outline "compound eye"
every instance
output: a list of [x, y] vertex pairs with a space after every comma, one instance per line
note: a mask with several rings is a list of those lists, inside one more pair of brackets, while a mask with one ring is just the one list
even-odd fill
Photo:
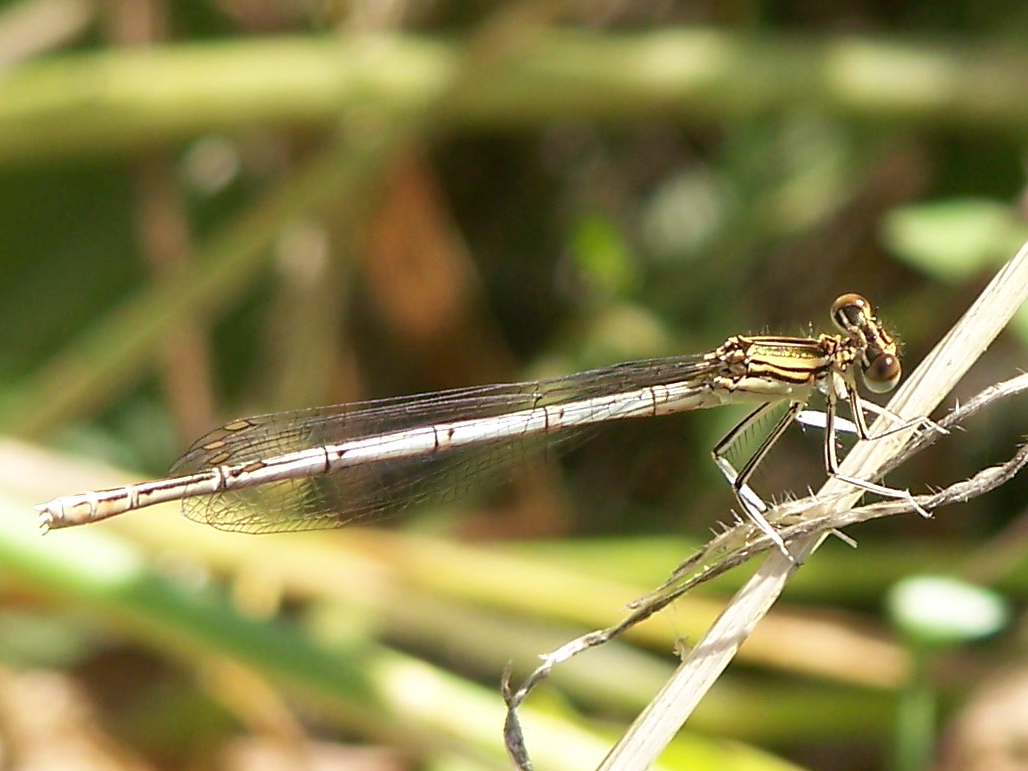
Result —
[[848, 331], [854, 327], [860, 325], [865, 321], [873, 316], [873, 309], [869, 300], [858, 293], [848, 293], [840, 296], [834, 301], [831, 310], [831, 317], [836, 325], [843, 331]]
[[863, 378], [868, 389], [875, 393], [884, 393], [892, 390], [897, 384], [901, 376], [901, 367], [899, 359], [891, 354], [883, 353], [875, 357], [863, 371]]

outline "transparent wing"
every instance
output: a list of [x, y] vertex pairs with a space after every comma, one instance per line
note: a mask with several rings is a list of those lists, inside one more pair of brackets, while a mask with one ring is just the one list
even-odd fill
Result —
[[[490, 417], [593, 397], [610, 395], [653, 385], [695, 381], [700, 388], [717, 366], [700, 355], [630, 362], [564, 377], [520, 383], [479, 386], [423, 394], [264, 415], [230, 422], [196, 441], [171, 469], [172, 476], [187, 475], [227, 464], [238, 464], [354, 439], [458, 420]], [[183, 500], [185, 516], [221, 529], [253, 533], [338, 527], [356, 520], [378, 520], [412, 505], [437, 504], [461, 498], [482, 485], [498, 481], [532, 456], [582, 435], [585, 429], [569, 429], [545, 435], [509, 435], [486, 438], [476, 445], [447, 449], [422, 457], [366, 463], [327, 474], [279, 481]], [[614, 421], [620, 417], [614, 407], [601, 419]]]

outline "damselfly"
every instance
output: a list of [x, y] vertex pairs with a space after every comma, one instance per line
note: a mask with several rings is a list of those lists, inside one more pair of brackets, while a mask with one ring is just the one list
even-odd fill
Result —
[[[266, 532], [336, 527], [352, 521], [374, 519], [414, 502], [453, 499], [469, 484], [468, 475], [506, 466], [520, 455], [552, 445], [598, 423], [629, 418], [654, 416], [737, 403], [754, 403], [758, 406], [716, 445], [712, 453], [747, 516], [787, 555], [784, 543], [765, 518], [766, 505], [747, 485], [756, 467], [817, 391], [825, 397], [824, 456], [827, 473], [837, 476], [836, 413], [839, 400], [848, 402], [858, 436], [870, 438], [863, 410], [873, 408], [858, 395], [856, 371], [873, 393], [891, 391], [902, 374], [895, 339], [879, 323], [867, 298], [852, 293], [836, 298], [830, 314], [840, 333], [809, 338], [735, 335], [708, 353], [625, 363], [562, 377], [531, 382], [479, 386], [233, 420], [198, 440], [173, 467], [165, 479], [56, 498], [38, 507], [43, 528], [58, 528], [91, 522], [161, 502], [182, 499], [185, 516], [227, 531]], [[787, 406], [770, 432], [738, 471], [727, 458], [730, 447], [775, 403]], [[910, 498], [909, 493], [862, 480], [846, 479], [857, 487], [886, 496]]]

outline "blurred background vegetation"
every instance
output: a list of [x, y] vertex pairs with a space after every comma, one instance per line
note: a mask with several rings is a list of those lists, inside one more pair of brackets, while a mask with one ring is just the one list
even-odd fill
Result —
[[[845, 290], [867, 294], [902, 338], [908, 371], [957, 319], [998, 265], [1025, 239], [1028, 7], [1016, 2], [709, 3], [666, 0], [475, 2], [464, 0], [24, 0], [0, 3], [0, 424], [6, 437], [0, 500], [0, 754], [9, 768], [504, 768], [498, 679], [508, 660], [524, 675], [543, 653], [582, 631], [612, 623], [730, 517], [731, 499], [708, 451], [741, 414], [729, 409], [609, 427], [561, 459], [542, 460], [504, 488], [369, 527], [258, 537], [221, 533], [183, 520], [172, 504], [40, 539], [31, 506], [55, 496], [161, 475], [193, 439], [233, 416], [575, 371], [616, 361], [708, 350], [734, 332], [825, 330], [829, 303]], [[918, 768], [936, 744], [949, 769], [1025, 744], [1021, 619], [985, 641], [925, 649], [891, 622], [882, 599], [901, 578], [935, 572], [979, 583], [1014, 608], [1028, 591], [1023, 545], [1025, 483], [1019, 482], [927, 521], [907, 516], [856, 528], [857, 551], [832, 540], [800, 572], [787, 595], [664, 756], [666, 768]], [[697, 639], [747, 573], [745, 567], [686, 598], [627, 639], [569, 662], [528, 703], [523, 724], [538, 768], [591, 768], [674, 667], [673, 644]], [[1011, 454], [1028, 422], [1017, 401], [996, 408], [889, 478], [919, 491], [958, 480]], [[766, 496], [800, 493], [823, 478], [819, 435], [793, 429], [754, 482]], [[949, 404], [1023, 368], [1028, 323], [1022, 318], [977, 365]]]

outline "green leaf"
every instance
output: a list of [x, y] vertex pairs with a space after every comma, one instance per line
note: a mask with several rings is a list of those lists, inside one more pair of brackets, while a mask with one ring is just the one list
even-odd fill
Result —
[[882, 238], [887, 248], [904, 262], [930, 276], [949, 283], [956, 283], [1004, 260], [1028, 238], [1028, 224], [1018, 218], [1014, 209], [1006, 202], [981, 198], [961, 198], [902, 207], [891, 212], [884, 222]]
[[888, 608], [894, 624], [914, 640], [926, 645], [938, 646], [974, 640], [993, 634], [1007, 624], [1009, 611], [1002, 597], [990, 590], [948, 577], [920, 575], [898, 582], [888, 594]]

